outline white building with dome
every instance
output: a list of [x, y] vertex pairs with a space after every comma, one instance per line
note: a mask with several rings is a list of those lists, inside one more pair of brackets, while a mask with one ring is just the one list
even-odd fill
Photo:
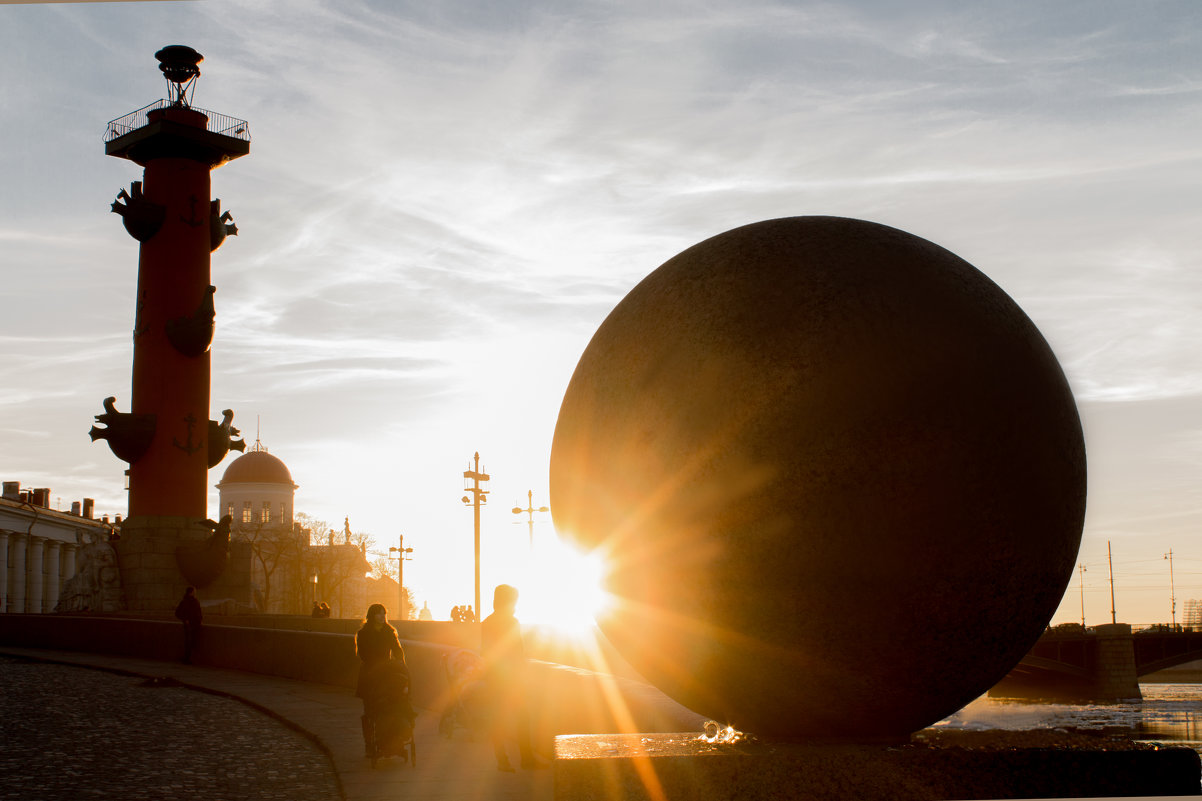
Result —
[[276, 614], [309, 614], [315, 601], [328, 603], [334, 617], [358, 617], [364, 613], [367, 588], [366, 573], [371, 570], [363, 550], [347, 542], [336, 543], [331, 535], [327, 542], [311, 542], [311, 532], [294, 521], [294, 495], [298, 487], [286, 465], [257, 440], [251, 448], [228, 465], [218, 485], [220, 515], [231, 517], [231, 539], [249, 543], [251, 552], [251, 577], [261, 611]]
[[255, 444], [245, 453], [231, 462], [216, 487], [219, 491], [219, 514], [231, 516], [231, 531], [261, 524], [265, 526], [292, 528], [294, 509], [294, 495], [299, 486], [293, 482], [291, 474], [285, 463], [270, 453], [257, 439]]

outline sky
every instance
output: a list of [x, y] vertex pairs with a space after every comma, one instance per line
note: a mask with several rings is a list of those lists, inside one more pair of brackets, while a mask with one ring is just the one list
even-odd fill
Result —
[[[577, 360], [603, 318], [641, 278], [681, 250], [727, 229], [769, 218], [813, 214], [855, 217], [898, 227], [950, 249], [992, 278], [1024, 308], [1057, 353], [1080, 407], [1089, 461], [1089, 500], [1079, 563], [1053, 622], [1111, 621], [1110, 549], [1117, 620], [1136, 624], [1181, 619], [1185, 599], [1202, 598], [1202, 125], [1202, 5], [1192, 2], [820, 3], [749, 0], [670, 2], [192, 0], [184, 2], [0, 4], [0, 276], [0, 438], [3, 479], [52, 489], [53, 506], [95, 497], [98, 513], [124, 514], [123, 463], [86, 434], [107, 395], [128, 410], [137, 247], [108, 207], [141, 170], [102, 151], [106, 123], [167, 95], [153, 53], [166, 44], [187, 44], [204, 54], [194, 105], [250, 121], [251, 153], [213, 172], [213, 191], [239, 228], [211, 259], [216, 306], [211, 417], [230, 407], [243, 434], [286, 462], [297, 485], [296, 510], [373, 536], [382, 550], [406, 537], [406, 584], [441, 617], [472, 598], [472, 513], [463, 503], [463, 472], [477, 451], [492, 481], [482, 523], [484, 595], [499, 581], [529, 586], [554, 538], [549, 514], [535, 514], [533, 558], [526, 518], [511, 508], [547, 505], [548, 462], [557, 411]], [[229, 459], [209, 473], [216, 485]]]

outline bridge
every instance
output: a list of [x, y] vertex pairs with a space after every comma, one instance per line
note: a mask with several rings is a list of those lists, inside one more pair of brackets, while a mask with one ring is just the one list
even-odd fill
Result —
[[1202, 658], [1202, 631], [1165, 624], [1133, 629], [1132, 625], [1115, 623], [1086, 628], [1075, 623], [1049, 628], [1011, 672], [988, 693], [994, 697], [1030, 697], [1102, 701], [1140, 698], [1139, 677]]

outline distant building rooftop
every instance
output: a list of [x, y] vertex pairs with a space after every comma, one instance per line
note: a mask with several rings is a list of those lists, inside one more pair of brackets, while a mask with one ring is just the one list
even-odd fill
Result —
[[253, 448], [229, 464], [224, 473], [219, 486], [236, 483], [264, 483], [293, 485], [293, 480], [289, 470], [283, 462], [263, 449]]

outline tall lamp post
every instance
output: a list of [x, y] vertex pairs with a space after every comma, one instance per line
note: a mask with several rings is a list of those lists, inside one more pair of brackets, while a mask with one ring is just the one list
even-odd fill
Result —
[[1084, 630], [1085, 627], [1085, 613], [1083, 588], [1084, 574], [1088, 568], [1082, 563], [1078, 564], [1080, 579], [1080, 593], [1081, 615], [1081, 625]]
[[406, 554], [413, 552], [413, 548], [405, 548], [403, 543], [404, 539], [404, 535], [399, 535], [398, 547], [389, 547], [389, 552], [390, 558], [395, 551], [398, 561], [398, 611], [400, 620], [407, 620], [407, 599], [404, 591], [403, 578], [403, 562], [406, 561]]
[[533, 551], [533, 513], [538, 512], [545, 513], [550, 511], [549, 507], [545, 506], [534, 508], [532, 498], [532, 490], [528, 490], [528, 504], [527, 508], [514, 507], [511, 512], [515, 514], [528, 513], [529, 546]]
[[475, 452], [473, 465], [463, 473], [463, 477], [470, 480], [471, 484], [465, 487], [465, 491], [471, 493], [471, 497], [463, 496], [462, 503], [473, 506], [474, 512], [474, 547], [475, 561], [474, 584], [474, 611], [477, 620], [481, 616], [480, 569], [480, 508], [487, 500], [488, 491], [481, 488], [481, 483], [490, 480], [490, 476], [480, 470], [479, 463], [480, 459], [479, 452]]
[[1169, 561], [1170, 575], [1171, 601], [1172, 629], [1176, 629], [1175, 609], [1176, 605], [1174, 580], [1173, 571], [1173, 553], [1171, 548], [1163, 557]]
[[1108, 549], [1108, 565], [1110, 586], [1111, 602], [1112, 624], [1115, 624], [1117, 620], [1116, 615], [1114, 588], [1113, 569], [1111, 547], [1109, 539], [1107, 543]]

